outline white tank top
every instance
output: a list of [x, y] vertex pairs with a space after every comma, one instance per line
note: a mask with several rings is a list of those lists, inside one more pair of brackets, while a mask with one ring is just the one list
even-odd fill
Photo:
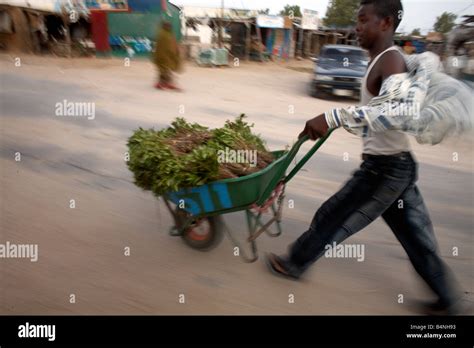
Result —
[[[375, 155], [392, 155], [397, 153], [410, 151], [410, 145], [408, 137], [404, 132], [389, 130], [388, 131], [375, 133], [369, 129], [366, 137], [363, 137], [363, 153]], [[361, 105], [367, 105], [374, 96], [369, 91], [367, 87], [367, 79], [372, 69], [382, 55], [391, 50], [395, 50], [399, 52], [403, 55], [399, 48], [396, 46], [392, 46], [375, 57], [372, 62], [362, 82], [361, 91]]]

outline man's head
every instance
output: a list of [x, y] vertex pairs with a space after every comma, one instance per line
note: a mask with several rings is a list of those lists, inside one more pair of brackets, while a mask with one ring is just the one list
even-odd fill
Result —
[[401, 21], [403, 14], [403, 8], [401, 0], [361, 0], [360, 7], [358, 13], [356, 32], [357, 34], [360, 46], [366, 49], [370, 49], [378, 40], [384, 40], [388, 37], [391, 38]]

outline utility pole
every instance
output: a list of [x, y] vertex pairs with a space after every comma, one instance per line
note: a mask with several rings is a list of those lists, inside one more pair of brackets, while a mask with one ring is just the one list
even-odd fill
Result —
[[223, 41], [222, 30], [223, 26], [224, 10], [224, 0], [221, 0], [221, 13], [220, 17], [218, 21], [218, 47], [221, 48], [223, 47]]

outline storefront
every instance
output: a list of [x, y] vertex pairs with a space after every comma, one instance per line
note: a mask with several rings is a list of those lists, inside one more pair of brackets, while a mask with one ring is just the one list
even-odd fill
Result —
[[178, 41], [181, 41], [181, 24], [179, 16], [180, 9], [166, 0], [91, 0], [86, 2], [91, 14], [93, 40], [96, 46], [96, 51], [98, 55], [102, 55], [127, 56], [131, 57], [140, 56], [148, 56], [153, 48], [153, 43], [156, 38], [157, 31], [163, 20], [167, 20], [171, 22], [173, 27], [173, 31]]
[[39, 54], [44, 53], [51, 53], [55, 55], [68, 57], [81, 54], [83, 48], [82, 43], [89, 36], [89, 12], [82, 1], [67, 2], [56, 0], [45, 0], [32, 3], [26, 0], [16, 0], [14, 1], [3, 1], [0, 5], [0, 47], [5, 50]]
[[288, 59], [293, 55], [290, 54], [292, 43], [292, 22], [288, 17], [267, 15], [260, 15], [256, 17], [257, 38], [265, 47], [265, 51], [264, 55], [273, 58]]

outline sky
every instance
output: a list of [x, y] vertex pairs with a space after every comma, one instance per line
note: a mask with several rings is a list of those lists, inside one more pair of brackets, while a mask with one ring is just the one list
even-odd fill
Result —
[[[432, 29], [437, 17], [445, 11], [454, 13], [460, 16], [468, 14], [474, 15], [474, 0], [402, 0], [405, 14], [398, 31], [403, 32], [410, 32], [416, 28], [421, 28], [423, 35]], [[324, 16], [329, 0], [224, 0], [225, 7], [252, 9], [262, 9], [269, 8], [271, 14], [276, 14], [287, 4], [298, 5], [303, 9], [309, 9], [319, 11], [321, 19]], [[199, 6], [210, 7], [221, 7], [221, 0], [171, 0], [172, 3], [179, 5]]]

